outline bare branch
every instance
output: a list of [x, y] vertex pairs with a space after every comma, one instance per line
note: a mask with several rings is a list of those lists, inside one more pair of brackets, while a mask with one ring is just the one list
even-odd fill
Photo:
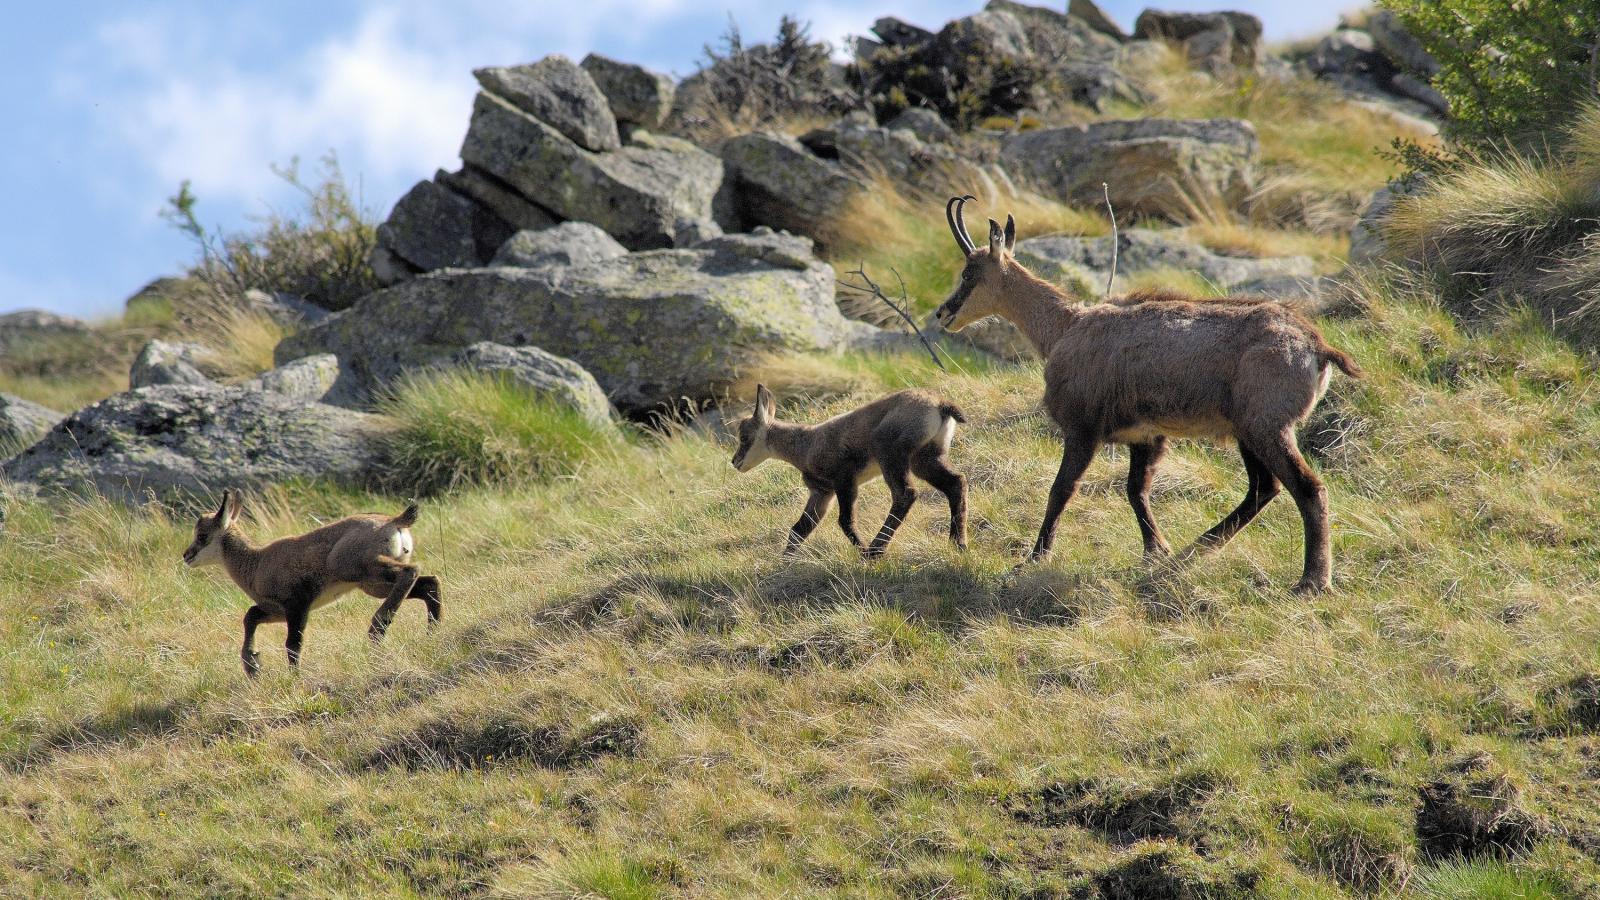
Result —
[[1111, 224], [1113, 241], [1111, 249], [1111, 258], [1105, 293], [1108, 299], [1111, 293], [1118, 262], [1119, 241], [1117, 221], [1109, 196], [1109, 190], [1107, 182], [1102, 182], [1103, 193]]
[[890, 268], [899, 283], [899, 305], [887, 296], [882, 289], [865, 271], [864, 261], [858, 268], [846, 274], [859, 278], [863, 284], [859, 285], [842, 280], [836, 280], [841, 287], [877, 298], [897, 314], [918, 338], [929, 353], [935, 364], [942, 370], [947, 370], [934, 345], [917, 325], [905, 308], [908, 302], [905, 284], [897, 270]]

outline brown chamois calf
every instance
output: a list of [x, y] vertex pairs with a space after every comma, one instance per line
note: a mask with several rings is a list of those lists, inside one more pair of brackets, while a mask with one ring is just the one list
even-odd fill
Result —
[[[952, 468], [947, 455], [957, 423], [967, 422], [958, 407], [921, 390], [903, 390], [816, 425], [785, 423], [775, 418], [773, 394], [763, 385], [758, 385], [755, 412], [737, 424], [739, 443], [731, 462], [739, 472], [748, 472], [770, 457], [779, 459], [797, 468], [810, 492], [803, 514], [790, 530], [784, 554], [793, 555], [818, 524], [836, 496], [839, 503], [838, 524], [845, 535], [868, 559], [880, 556], [917, 499], [908, 475], [913, 473], [947, 496], [950, 508], [950, 539], [959, 549], [966, 550], [966, 484], [964, 476]], [[881, 475], [891, 489], [892, 503], [888, 517], [870, 545], [863, 545], [854, 528], [854, 508], [859, 486]]]
[[1026, 269], [1012, 256], [1016, 225], [1009, 215], [1004, 229], [991, 218], [988, 247], [976, 248], [961, 219], [964, 198], [950, 199], [946, 220], [966, 261], [957, 286], [935, 315], [952, 332], [990, 315], [1008, 319], [1024, 333], [1044, 361], [1044, 408], [1062, 430], [1065, 449], [1030, 559], [1048, 556], [1059, 518], [1101, 443], [1116, 442], [1131, 447], [1127, 494], [1141, 532], [1147, 558], [1171, 552], [1150, 514], [1148, 500], [1153, 474], [1172, 437], [1235, 439], [1249, 478], [1244, 501], [1185, 550], [1185, 557], [1224, 545], [1286, 485], [1300, 510], [1305, 534], [1305, 561], [1296, 592], [1319, 592], [1332, 586], [1327, 489], [1298, 452], [1296, 430], [1326, 391], [1334, 366], [1353, 378], [1361, 374], [1351, 357], [1327, 344], [1315, 326], [1295, 310], [1266, 298], [1194, 299], [1171, 291], [1139, 292], [1101, 305], [1081, 305]]
[[237, 495], [227, 490], [216, 513], [197, 519], [193, 543], [182, 556], [189, 567], [219, 563], [255, 604], [245, 613], [241, 657], [246, 674], [254, 678], [260, 671], [259, 657], [254, 648], [255, 631], [261, 623], [286, 622], [287, 628], [286, 650], [289, 665], [297, 668], [308, 615], [354, 589], [385, 599], [371, 619], [369, 638], [381, 641], [402, 600], [419, 597], [426, 606], [430, 630], [439, 620], [442, 608], [439, 579], [423, 574], [410, 562], [414, 546], [410, 529], [417, 519], [419, 509], [414, 503], [397, 516], [364, 514], [347, 517], [299, 536], [280, 539], [263, 547], [254, 547], [235, 527], [241, 507]]

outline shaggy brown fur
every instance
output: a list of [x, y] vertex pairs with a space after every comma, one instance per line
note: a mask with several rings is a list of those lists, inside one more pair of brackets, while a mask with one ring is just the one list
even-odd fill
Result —
[[240, 508], [238, 497], [228, 490], [215, 514], [197, 519], [193, 543], [183, 554], [188, 566], [220, 564], [255, 604], [245, 614], [241, 657], [246, 674], [253, 677], [259, 673], [259, 658], [254, 649], [254, 635], [259, 624], [282, 621], [287, 625], [286, 653], [291, 667], [298, 666], [304, 630], [309, 613], [356, 589], [384, 600], [372, 618], [368, 635], [375, 641], [382, 639], [402, 599], [419, 598], [426, 605], [430, 628], [438, 622], [441, 612], [440, 584], [435, 576], [423, 576], [410, 560], [414, 548], [410, 531], [419, 510], [414, 503], [398, 516], [363, 514], [345, 518], [297, 537], [284, 538], [258, 549], [235, 528]]
[[[769, 458], [778, 458], [798, 468], [811, 493], [803, 513], [789, 533], [784, 555], [793, 555], [822, 518], [836, 495], [840, 504], [838, 522], [846, 537], [869, 558], [880, 556], [916, 500], [909, 476], [912, 472], [946, 495], [950, 508], [950, 537], [959, 549], [966, 549], [966, 487], [964, 477], [950, 466], [947, 454], [957, 423], [967, 422], [959, 408], [926, 392], [912, 389], [895, 393], [817, 425], [792, 424], [776, 420], [772, 392], [759, 384], [754, 414], [738, 423], [739, 444], [731, 463], [745, 473]], [[858, 486], [881, 475], [892, 493], [892, 505], [886, 521], [870, 545], [863, 546], [854, 528], [854, 508]]]
[[1305, 567], [1296, 591], [1313, 592], [1331, 587], [1327, 497], [1324, 485], [1299, 454], [1294, 432], [1325, 392], [1333, 365], [1354, 378], [1361, 372], [1350, 356], [1328, 345], [1314, 325], [1295, 309], [1262, 298], [1236, 297], [1202, 301], [1170, 290], [1141, 291], [1100, 305], [1082, 306], [1017, 262], [1012, 255], [1016, 229], [1010, 217], [1004, 229], [991, 219], [989, 247], [973, 249], [960, 224], [960, 200], [952, 200], [949, 223], [968, 259], [957, 287], [936, 313], [940, 322], [952, 332], [993, 314], [1017, 324], [1045, 361], [1045, 409], [1063, 430], [1063, 458], [1031, 558], [1048, 556], [1059, 516], [1075, 492], [1078, 481], [1102, 442], [1124, 443], [1131, 447], [1127, 494], [1139, 524], [1147, 557], [1171, 552], [1149, 512], [1148, 497], [1153, 473], [1171, 437], [1236, 439], [1250, 481], [1247, 495], [1237, 508], [1197, 540], [1184, 555], [1224, 545], [1286, 485], [1300, 509], [1306, 534]]

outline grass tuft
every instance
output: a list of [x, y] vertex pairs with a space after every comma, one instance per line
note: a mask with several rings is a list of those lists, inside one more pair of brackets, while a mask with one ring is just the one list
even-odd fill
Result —
[[529, 388], [501, 375], [457, 370], [445, 370], [407, 376], [379, 403], [379, 409], [399, 423], [389, 441], [384, 481], [398, 490], [428, 495], [489, 483], [546, 480], [575, 474], [588, 459], [621, 443], [613, 429], [591, 423], [576, 411], [543, 398]]

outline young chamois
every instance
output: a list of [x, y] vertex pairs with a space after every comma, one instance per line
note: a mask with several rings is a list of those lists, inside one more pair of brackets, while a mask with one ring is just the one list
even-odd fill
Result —
[[235, 527], [241, 505], [235, 493], [226, 490], [215, 514], [201, 516], [196, 522], [193, 542], [182, 556], [189, 567], [219, 563], [255, 604], [243, 615], [244, 637], [241, 653], [245, 674], [254, 678], [260, 671], [259, 658], [253, 647], [257, 626], [275, 621], [287, 623], [286, 649], [289, 666], [298, 667], [303, 635], [309, 614], [355, 589], [384, 599], [371, 620], [369, 638], [381, 641], [402, 600], [419, 597], [426, 606], [430, 629], [438, 622], [441, 612], [440, 584], [436, 577], [424, 575], [410, 561], [414, 546], [410, 529], [417, 519], [419, 508], [413, 503], [397, 516], [366, 514], [350, 516], [299, 536], [281, 539], [262, 547], [254, 547]]
[[1224, 545], [1286, 485], [1300, 510], [1305, 534], [1304, 571], [1294, 590], [1299, 593], [1321, 592], [1332, 585], [1326, 488], [1298, 452], [1295, 431], [1325, 392], [1334, 366], [1353, 378], [1362, 374], [1350, 356], [1328, 345], [1311, 321], [1284, 305], [1260, 297], [1202, 301], [1166, 291], [1139, 292], [1105, 304], [1082, 306], [1014, 260], [1015, 224], [1009, 215], [1004, 229], [991, 218], [988, 248], [976, 248], [962, 221], [962, 206], [970, 197], [949, 200], [946, 220], [966, 261], [957, 286], [935, 314], [943, 327], [954, 332], [992, 314], [1009, 320], [1023, 332], [1045, 362], [1045, 409], [1063, 432], [1063, 457], [1030, 560], [1049, 555], [1059, 517], [1101, 443], [1116, 442], [1131, 447], [1127, 494], [1140, 528], [1147, 558], [1171, 553], [1151, 515], [1148, 500], [1153, 475], [1171, 437], [1232, 438], [1237, 442], [1249, 480], [1245, 499], [1183, 553], [1185, 557]]
[[[803, 514], [790, 530], [784, 554], [791, 557], [818, 524], [836, 496], [839, 503], [838, 523], [845, 536], [869, 559], [880, 556], [917, 499], [908, 475], [913, 473], [947, 496], [950, 508], [950, 539], [959, 549], [966, 550], [966, 485], [964, 476], [951, 467], [947, 455], [957, 423], [967, 422], [958, 407], [921, 390], [903, 390], [816, 425], [790, 424], [775, 418], [773, 394], [763, 385], [758, 385], [755, 413], [737, 423], [738, 445], [731, 462], [739, 472], [748, 472], [767, 459], [775, 457], [797, 468], [810, 492]], [[881, 474], [891, 490], [892, 504], [887, 518], [870, 545], [863, 545], [854, 528], [854, 510], [858, 487]]]

